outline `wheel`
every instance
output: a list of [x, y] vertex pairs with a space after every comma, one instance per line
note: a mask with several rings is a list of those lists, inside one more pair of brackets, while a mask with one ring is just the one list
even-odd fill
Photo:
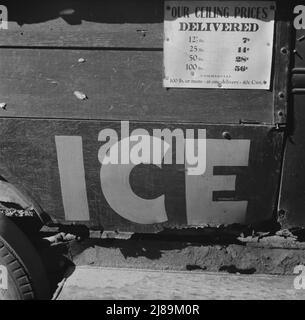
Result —
[[33, 246], [30, 241], [20, 229], [8, 218], [0, 214], [0, 300], [22, 300], [45, 299], [49, 299], [50, 295], [49, 284], [44, 267], [38, 253]]

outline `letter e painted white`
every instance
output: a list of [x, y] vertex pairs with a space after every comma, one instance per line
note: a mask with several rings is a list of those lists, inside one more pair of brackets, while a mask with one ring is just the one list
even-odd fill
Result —
[[217, 176], [213, 175], [213, 168], [216, 166], [248, 166], [250, 146], [250, 140], [230, 140], [206, 139], [207, 155], [207, 166], [204, 175], [186, 175], [186, 195], [187, 221], [188, 225], [221, 224], [244, 223], [245, 219], [248, 201], [213, 201], [213, 191], [234, 191], [235, 187], [236, 175]]

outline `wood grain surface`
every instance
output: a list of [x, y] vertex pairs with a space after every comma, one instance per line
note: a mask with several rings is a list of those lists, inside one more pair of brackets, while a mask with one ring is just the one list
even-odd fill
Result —
[[[119, 120], [123, 119], [144, 121], [157, 120], [188, 122], [192, 121], [206, 123], [233, 123], [237, 124], [242, 120], [247, 120], [258, 123], [273, 123], [273, 93], [269, 91], [250, 90], [185, 89], [167, 89], [162, 87], [163, 69], [163, 52], [149, 51], [114, 51], [39, 49], [1, 49], [0, 54], [0, 67], [1, 79], [0, 86], [1, 98], [7, 105], [6, 110], [0, 110], [0, 117], [62, 118], [79, 119], [106, 119]], [[74, 94], [74, 90], [82, 92], [89, 98], [86, 100], [78, 100]], [[79, 58], [84, 58], [86, 62], [78, 63]]]
[[[55, 136], [78, 137], [82, 140], [82, 154], [78, 155], [83, 158], [85, 179], [90, 217], [90, 221], [81, 221], [89, 226], [103, 229], [140, 232], [154, 232], [166, 227], [188, 226], [188, 202], [190, 198], [187, 189], [195, 182], [186, 181], [186, 173], [184, 164], [163, 165], [159, 168], [154, 165], [139, 165], [134, 168], [128, 178], [127, 185], [139, 199], [155, 199], [164, 195], [164, 203], [167, 219], [165, 223], [149, 224], [140, 224], [129, 221], [112, 209], [105, 197], [105, 187], [101, 183], [100, 173], [102, 166], [98, 159], [99, 150], [103, 143], [98, 141], [99, 132], [104, 129], [113, 129], [120, 135], [121, 131], [120, 122], [96, 121], [47, 120], [19, 119], [0, 119], [0, 175], [32, 196], [55, 221], [66, 222], [58, 161], [58, 153]], [[241, 126], [182, 124], [131, 122], [130, 131], [137, 128], [144, 128], [151, 134], [154, 128], [183, 129], [206, 129], [211, 150], [208, 154], [208, 172], [199, 179], [213, 187], [201, 195], [202, 189], [201, 182], [191, 196], [198, 200], [198, 212], [202, 212], [202, 221], [214, 223], [216, 218], [210, 217], [206, 209], [209, 205], [220, 205], [219, 201], [227, 201], [227, 207], [220, 207], [216, 215], [220, 221], [229, 221], [227, 211], [236, 202], [247, 201], [247, 206], [242, 219], [247, 223], [251, 223], [269, 219], [272, 214], [277, 192], [277, 185], [279, 177], [281, 151], [283, 135], [266, 126]], [[242, 150], [239, 155], [229, 146], [234, 146], [234, 141], [250, 141], [249, 155]], [[249, 157], [248, 165], [234, 166], [232, 158]], [[119, 185], [113, 185], [113, 198], [124, 202], [121, 194], [115, 194], [121, 190]], [[235, 185], [229, 189], [225, 178], [233, 175], [236, 179]], [[232, 140], [223, 139], [223, 131], [229, 132]], [[215, 152], [212, 146], [223, 146]], [[79, 220], [79, 213], [75, 212], [75, 220]], [[216, 180], [219, 179], [219, 184], [215, 187]], [[202, 195], [206, 200], [202, 203]]]

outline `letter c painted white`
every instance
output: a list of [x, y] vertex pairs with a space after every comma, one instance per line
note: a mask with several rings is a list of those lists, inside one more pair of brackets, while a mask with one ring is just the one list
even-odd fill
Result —
[[[130, 174], [135, 165], [133, 164], [113, 164], [109, 163], [101, 165], [100, 173], [101, 187], [105, 198], [109, 205], [117, 214], [130, 221], [141, 224], [150, 224], [166, 222], [168, 220], [164, 204], [165, 196], [163, 195], [155, 199], [144, 199], [139, 197], [132, 191], [129, 180]], [[122, 140], [118, 142], [118, 147], [115, 143], [111, 148], [117, 148], [121, 151], [121, 146], [128, 142]], [[154, 141], [157, 137], [150, 137], [150, 145], [156, 144], [156, 145], [160, 144], [160, 141]], [[168, 149], [170, 145], [164, 145], [164, 154]], [[132, 143], [129, 138], [125, 138], [131, 145]], [[151, 163], [153, 164], [153, 155], [151, 155]], [[155, 164], [160, 167], [160, 164]]]

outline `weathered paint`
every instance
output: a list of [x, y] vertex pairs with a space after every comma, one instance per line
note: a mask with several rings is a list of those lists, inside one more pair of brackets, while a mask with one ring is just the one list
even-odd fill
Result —
[[84, 168], [83, 160], [82, 139], [81, 137], [69, 136], [55, 136], [55, 139], [61, 188], [63, 204], [65, 213], [66, 220], [82, 221], [86, 221], [90, 220], [89, 215]]
[[[277, 189], [282, 141], [282, 134], [274, 131], [269, 126], [236, 126], [192, 124], [144, 123], [130, 122], [130, 131], [143, 128], [152, 135], [154, 129], [168, 129], [172, 132], [179, 127], [184, 134], [187, 129], [206, 129], [207, 160], [205, 173], [199, 176], [188, 175], [185, 164], [168, 164], [108, 165], [104, 167], [99, 158], [99, 151], [106, 141], [99, 141], [100, 131], [106, 129], [115, 130], [120, 138], [121, 126], [119, 122], [19, 119], [0, 119], [0, 139], [1, 175], [13, 183], [21, 181], [23, 186], [54, 220], [65, 223], [81, 220], [90, 227], [114, 230], [141, 232], [154, 232], [166, 227], [230, 223], [238, 222], [251, 223], [271, 218]], [[73, 212], [72, 199], [85, 211], [81, 213], [77, 207]], [[231, 140], [223, 139], [223, 132], [230, 132]], [[87, 204], [89, 209], [90, 221], [87, 217]], [[58, 142], [66, 141], [60, 148]], [[172, 149], [174, 157], [177, 150]]]
[[217, 224], [245, 223], [248, 201], [231, 201], [225, 200], [211, 201], [212, 197], [214, 191], [235, 191], [236, 185], [236, 175], [214, 175], [214, 166], [221, 166], [227, 167], [231, 166], [246, 167], [249, 166], [250, 140], [231, 140], [209, 139], [207, 142], [207, 170], [204, 175], [198, 175], [192, 176], [186, 175], [186, 200], [187, 222], [189, 225], [212, 224]]
[[[102, 159], [100, 159], [101, 163], [100, 176], [101, 188], [105, 199], [112, 209], [122, 217], [130, 221], [141, 224], [150, 224], [166, 222], [168, 220], [166, 212], [164, 195], [160, 195], [154, 199], [144, 199], [135, 194], [130, 185], [130, 176], [131, 172], [137, 165], [132, 163], [128, 164], [117, 164], [110, 163], [104, 164]], [[124, 141], [129, 138], [124, 138], [110, 148], [115, 148], [118, 144], [122, 146]], [[153, 164], [152, 155], [150, 155], [149, 163]], [[158, 139], [154, 137], [149, 137], [149, 140]], [[154, 164], [161, 168], [161, 161], [160, 164]], [[126, 147], [124, 146], [122, 151], [126, 151]], [[129, 151], [127, 156], [130, 156]]]
[[[287, 102], [287, 74], [289, 59], [280, 49], [288, 46], [290, 29], [286, 1], [277, 0], [276, 29], [274, 48], [274, 69], [272, 73], [272, 89], [268, 91], [253, 90], [250, 94], [247, 90], [168, 90], [162, 88], [163, 58], [163, 1], [121, 0], [92, 1], [90, 5], [83, 0], [50, 1], [42, 5], [39, 1], [31, 0], [24, 4], [14, 1], [3, 1], [9, 11], [9, 29], [0, 35], [1, 76], [0, 91], [6, 109], [0, 109], [0, 175], [29, 193], [55, 221], [66, 223], [81, 221], [93, 228], [140, 232], [152, 232], [167, 227], [230, 223], [251, 223], [271, 218], [277, 195], [283, 138], [283, 133], [272, 130], [275, 123], [285, 123]], [[146, 128], [151, 136], [154, 128], [182, 129], [183, 133], [189, 128], [206, 130], [207, 161], [203, 173], [197, 176], [187, 174], [193, 169], [184, 163], [174, 163], [107, 165], [100, 161], [100, 151], [107, 142], [98, 138], [101, 130], [112, 129], [121, 134], [118, 120], [130, 120], [132, 129]], [[80, 95], [74, 92], [83, 93], [87, 99], [79, 99]]]
[[[190, 122], [239, 124], [241, 122], [272, 124], [285, 121], [286, 107], [286, 97], [279, 99], [279, 92], [286, 93], [287, 83], [286, 71], [289, 63], [289, 56], [281, 53], [280, 49], [288, 45], [289, 26], [287, 4], [287, 0], [277, 0], [275, 41], [274, 46], [274, 69], [272, 73], [272, 90], [253, 90], [250, 95], [247, 90], [177, 89], [162, 89], [163, 67], [163, 39], [164, 1], [118, 0], [90, 1], [90, 5], [84, 0], [55, 0], [44, 3], [36, 0], [30, 0], [25, 3], [15, 0], [3, 0], [3, 4], [7, 5], [9, 12], [9, 29], [0, 33], [0, 71], [2, 80], [0, 84], [1, 97], [7, 104], [6, 110], [0, 110], [0, 117], [70, 118], [77, 119], [122, 120]], [[87, 100], [79, 100], [73, 95], [77, 91], [85, 93]], [[78, 63], [79, 58], [84, 58], [86, 63]], [[280, 120], [277, 111], [283, 112]], [[69, 9], [71, 14], [61, 14]]]

